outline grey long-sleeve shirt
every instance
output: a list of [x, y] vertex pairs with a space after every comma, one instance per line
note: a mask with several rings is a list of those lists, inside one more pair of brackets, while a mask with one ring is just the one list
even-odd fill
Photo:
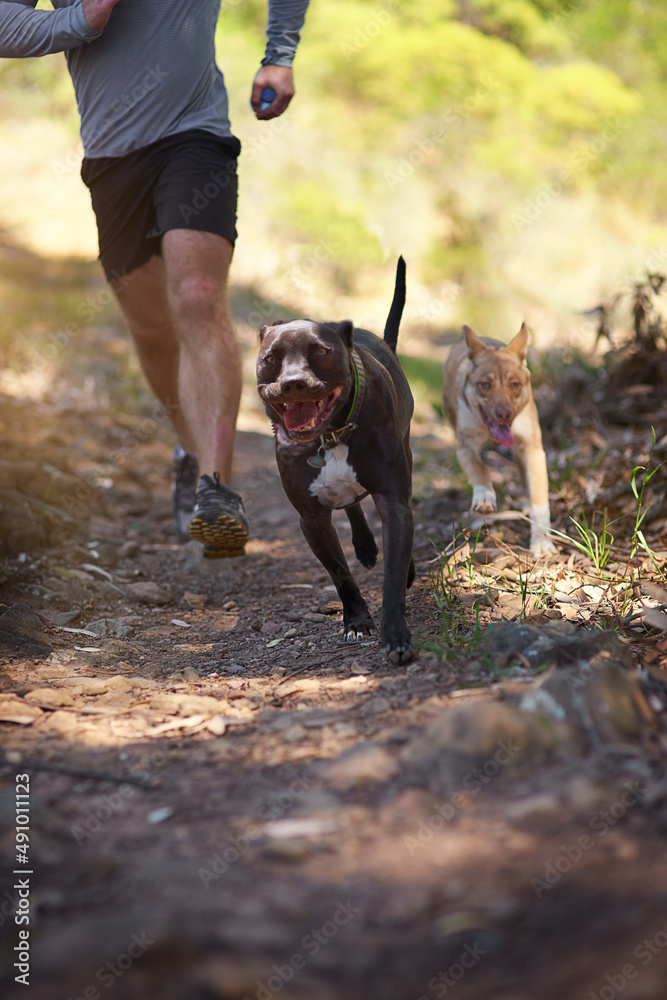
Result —
[[[223, 76], [215, 62], [214, 37], [221, 0], [123, 0], [113, 9], [107, 26], [99, 33], [92, 31], [84, 17], [81, 0], [52, 0], [54, 11], [34, 10], [37, 0], [0, 0], [0, 57], [29, 57], [64, 51], [74, 85], [81, 122], [81, 134], [86, 157], [120, 156], [167, 136], [193, 128], [201, 128], [220, 136], [230, 135], [227, 98]], [[263, 63], [291, 66], [309, 0], [269, 0], [268, 41]]]

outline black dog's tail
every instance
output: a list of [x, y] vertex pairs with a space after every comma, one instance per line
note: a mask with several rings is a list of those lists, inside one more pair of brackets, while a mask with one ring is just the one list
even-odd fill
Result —
[[395, 354], [396, 349], [400, 323], [406, 299], [406, 265], [402, 255], [398, 258], [394, 294], [384, 331], [384, 340]]

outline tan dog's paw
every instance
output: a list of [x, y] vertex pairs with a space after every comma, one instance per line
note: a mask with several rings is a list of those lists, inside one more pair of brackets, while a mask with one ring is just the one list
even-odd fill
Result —
[[551, 528], [550, 515], [548, 503], [534, 504], [531, 510], [531, 526], [530, 549], [532, 555], [536, 557], [554, 554], [558, 552], [551, 539]]
[[548, 537], [541, 535], [531, 535], [530, 548], [531, 554], [536, 557], [550, 555], [557, 553], [557, 549], [553, 543]]
[[496, 498], [493, 490], [483, 486], [475, 486], [473, 490], [473, 496], [471, 510], [476, 513], [483, 514], [494, 513], [497, 509]]

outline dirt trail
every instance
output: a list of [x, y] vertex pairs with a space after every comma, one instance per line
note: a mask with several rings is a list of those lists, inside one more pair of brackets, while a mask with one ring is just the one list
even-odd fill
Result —
[[[431, 542], [467, 504], [465, 490], [426, 488], [453, 457], [437, 438], [417, 437], [417, 580], [409, 598], [409, 621], [421, 652], [409, 667], [389, 666], [375, 644], [343, 645], [336, 593], [300, 536], [296, 515], [282, 495], [269, 436], [247, 433], [239, 435], [237, 484], [245, 499], [253, 534], [245, 559], [205, 564], [195, 548], [172, 544], [168, 486], [169, 444], [167, 431], [85, 409], [6, 400], [0, 415], [4, 432], [3, 511], [16, 519], [5, 539], [0, 688], [3, 996], [59, 1000], [113, 996], [134, 1000], [272, 1000], [421, 1000], [452, 995], [485, 1000], [664, 999], [667, 979], [667, 927], [665, 733], [654, 701], [636, 679], [643, 646], [585, 631], [585, 600], [569, 622], [565, 603], [532, 613], [518, 582], [497, 584], [493, 601], [461, 595], [461, 615], [473, 626], [514, 619], [509, 643], [447, 650], [431, 584], [435, 553]], [[517, 707], [535, 679], [569, 672], [592, 706], [586, 723], [577, 699], [553, 722]], [[29, 870], [29, 989], [18, 981], [16, 908], [22, 869]], [[15, 775], [30, 776], [29, 869], [17, 849]], [[485, 544], [499, 568], [498, 547], [526, 540], [524, 522], [506, 521]], [[382, 565], [369, 572], [356, 565], [355, 574], [379, 622]], [[657, 671], [665, 659], [653, 638], [646, 647]], [[535, 635], [552, 650], [534, 655]], [[339, 519], [350, 561], [349, 532]]]

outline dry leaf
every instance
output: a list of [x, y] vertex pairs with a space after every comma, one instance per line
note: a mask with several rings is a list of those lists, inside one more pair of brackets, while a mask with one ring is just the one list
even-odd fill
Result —
[[667, 632], [667, 614], [654, 608], [648, 608], [644, 605], [642, 605], [644, 609], [643, 617], [646, 622], [653, 627], [661, 630]]
[[667, 590], [666, 590], [654, 583], [648, 581], [642, 583], [641, 588], [643, 593], [664, 605], [667, 605]]

